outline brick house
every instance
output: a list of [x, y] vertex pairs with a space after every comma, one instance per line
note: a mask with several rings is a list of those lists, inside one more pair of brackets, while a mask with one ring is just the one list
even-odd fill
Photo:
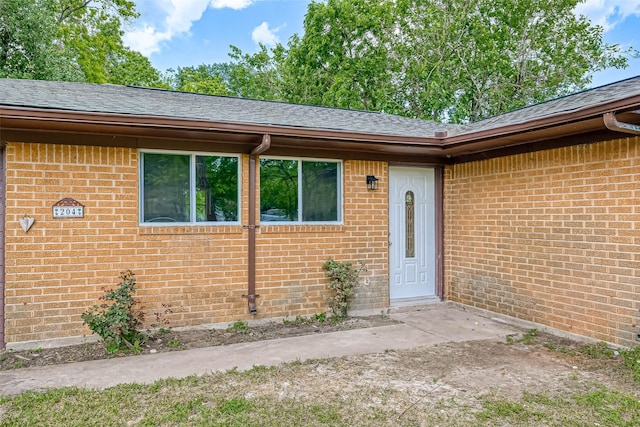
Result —
[[326, 281], [321, 266], [330, 257], [340, 261], [365, 262], [367, 270], [351, 308], [355, 312], [379, 312], [391, 306], [448, 300], [622, 345], [636, 344], [640, 286], [640, 76], [466, 125], [447, 125], [383, 114], [107, 85], [0, 79], [0, 137], [3, 171], [0, 187], [2, 207], [0, 334], [2, 346], [40, 345], [43, 340], [80, 337], [88, 333], [79, 317], [126, 268], [137, 273], [139, 298], [149, 317], [169, 306], [171, 326], [192, 326], [241, 319], [306, 315], [326, 311]]

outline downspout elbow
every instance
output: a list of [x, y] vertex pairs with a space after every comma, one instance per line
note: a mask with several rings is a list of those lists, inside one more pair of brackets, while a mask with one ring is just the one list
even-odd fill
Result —
[[621, 122], [617, 120], [615, 116], [615, 112], [608, 112], [603, 114], [603, 120], [606, 127], [610, 130], [624, 133], [636, 135], [640, 135], [640, 126], [635, 124]]
[[269, 134], [264, 134], [261, 143], [257, 146], [250, 152], [250, 156], [255, 158], [255, 156], [257, 156], [265, 152], [270, 148], [271, 144], [271, 138]]

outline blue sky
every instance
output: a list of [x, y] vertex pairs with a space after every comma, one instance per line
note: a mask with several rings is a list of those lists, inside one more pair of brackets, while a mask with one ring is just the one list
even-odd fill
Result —
[[[293, 33], [302, 34], [304, 17], [310, 0], [134, 0], [142, 17], [124, 34], [126, 44], [148, 56], [155, 67], [163, 71], [172, 68], [229, 61], [229, 45], [235, 45], [246, 53], [256, 52], [259, 42], [271, 46], [278, 42], [285, 44]], [[585, 15], [605, 30], [605, 42], [619, 45], [624, 48], [631, 47], [640, 50], [640, 0], [587, 0], [577, 7], [577, 12]], [[605, 70], [594, 75], [593, 86], [598, 86], [640, 74], [640, 59], [633, 59], [626, 70]]]

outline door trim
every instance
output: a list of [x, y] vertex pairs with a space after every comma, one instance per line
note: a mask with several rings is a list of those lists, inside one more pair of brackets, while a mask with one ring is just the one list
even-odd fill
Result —
[[444, 255], [444, 195], [445, 167], [440, 165], [428, 165], [412, 163], [396, 162], [389, 162], [389, 168], [394, 166], [405, 167], [428, 167], [434, 169], [435, 177], [435, 236], [436, 240], [435, 245], [436, 256], [435, 289], [436, 296], [442, 301], [446, 301], [445, 272], [444, 264], [445, 260]]
[[444, 168], [440, 166], [434, 167], [435, 179], [435, 240], [436, 261], [435, 284], [435, 292], [442, 302], [446, 300], [444, 281], [444, 175]]
[[[389, 210], [388, 223], [389, 233], [397, 233], [396, 226], [392, 221], [395, 209], [392, 213], [391, 201], [397, 202], [391, 192], [392, 169], [397, 168], [401, 170], [405, 168], [412, 169], [421, 175], [419, 171], [423, 170], [431, 176], [431, 191], [430, 202], [431, 206], [430, 211], [431, 234], [430, 243], [425, 243], [432, 248], [426, 250], [432, 254], [428, 258], [431, 265], [430, 291], [426, 295], [410, 296], [401, 296], [392, 290], [392, 283], [396, 281], [391, 277], [395, 267], [392, 263], [394, 258], [389, 247], [389, 302], [390, 306], [421, 305], [425, 303], [431, 303], [442, 300], [442, 246], [443, 237], [442, 228], [442, 187], [443, 167], [398, 163], [389, 163]], [[390, 298], [394, 292], [397, 298]], [[401, 177], [403, 172], [399, 172]]]

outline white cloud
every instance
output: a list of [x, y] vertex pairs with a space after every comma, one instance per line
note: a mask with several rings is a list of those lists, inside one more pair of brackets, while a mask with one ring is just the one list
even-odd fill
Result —
[[240, 10], [245, 8], [252, 4], [254, 0], [211, 0], [211, 7], [217, 9], [226, 8], [230, 8], [236, 10]]
[[261, 43], [268, 46], [272, 46], [276, 45], [280, 41], [276, 33], [283, 27], [279, 27], [274, 29], [270, 29], [267, 22], [263, 22], [263, 23], [253, 29], [251, 36], [253, 41], [257, 44]]
[[254, 0], [137, 0], [139, 11], [147, 2], [150, 9], [154, 9], [154, 15], [164, 17], [164, 21], [160, 20], [154, 23], [142, 23], [136, 28], [126, 33], [123, 38], [124, 43], [132, 49], [138, 51], [147, 56], [159, 51], [162, 43], [170, 40], [179, 35], [188, 34], [194, 22], [199, 20], [208, 7], [216, 9], [227, 8], [238, 10], [245, 8], [252, 4]]
[[636, 15], [640, 16], [640, 0], [587, 0], [582, 3], [578, 4], [575, 9], [576, 13], [587, 16], [594, 24], [602, 26], [605, 32], [609, 31], [628, 17], [632, 15]]

